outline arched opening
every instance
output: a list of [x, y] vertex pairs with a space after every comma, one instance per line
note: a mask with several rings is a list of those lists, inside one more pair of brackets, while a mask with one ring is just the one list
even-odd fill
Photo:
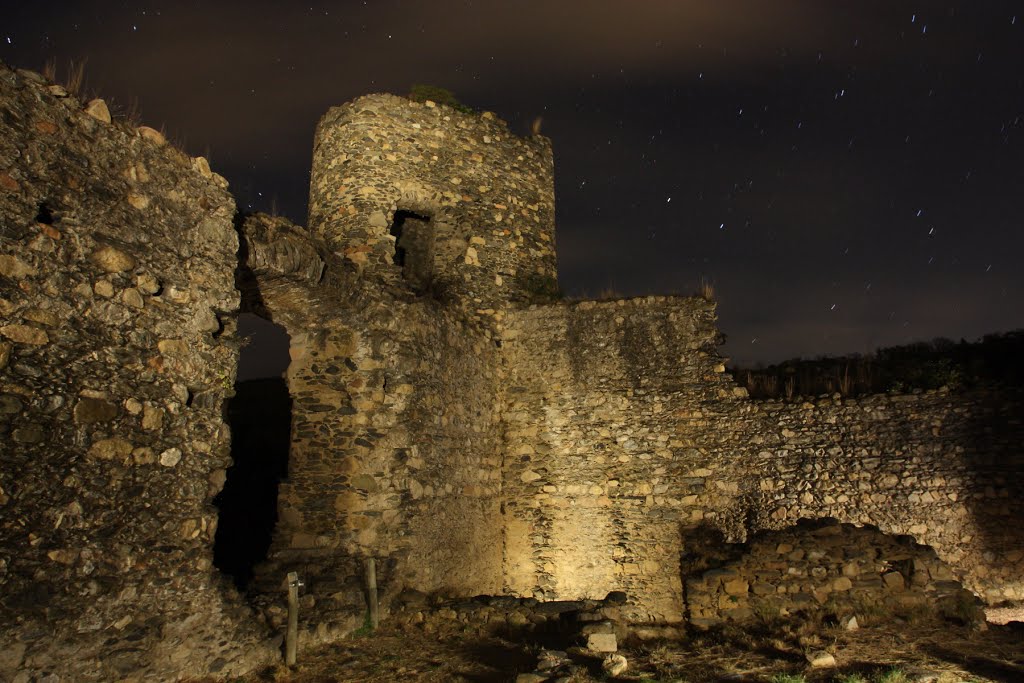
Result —
[[228, 401], [227, 418], [232, 434], [231, 456], [234, 462], [227, 472], [225, 485], [214, 501], [220, 512], [214, 547], [214, 564], [223, 572], [231, 576], [239, 588], [245, 588], [253, 576], [253, 568], [266, 557], [277, 520], [278, 483], [287, 475], [292, 403], [284, 373], [289, 363], [289, 336], [283, 327], [251, 314], [241, 314], [238, 323], [239, 336], [250, 340], [241, 350], [234, 396]]

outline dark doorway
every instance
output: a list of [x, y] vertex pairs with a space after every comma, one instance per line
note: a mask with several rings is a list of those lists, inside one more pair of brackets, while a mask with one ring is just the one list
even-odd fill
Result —
[[[228, 469], [225, 486], [213, 501], [220, 511], [214, 546], [214, 564], [223, 572], [231, 576], [239, 588], [244, 589], [252, 578], [255, 565], [266, 558], [277, 519], [278, 484], [287, 475], [292, 403], [285, 378], [280, 375], [280, 368], [288, 366], [287, 343], [281, 344], [281, 337], [288, 338], [282, 327], [261, 320], [262, 324], [243, 325], [240, 319], [240, 330], [249, 329], [249, 343], [241, 352], [239, 378], [227, 407], [227, 418], [232, 434], [231, 454], [234, 464]], [[258, 376], [276, 371], [278, 376]]]
[[422, 291], [428, 288], [433, 278], [434, 262], [434, 227], [431, 217], [403, 210], [395, 211], [390, 234], [396, 238], [394, 263], [402, 268], [403, 276], [414, 290]]

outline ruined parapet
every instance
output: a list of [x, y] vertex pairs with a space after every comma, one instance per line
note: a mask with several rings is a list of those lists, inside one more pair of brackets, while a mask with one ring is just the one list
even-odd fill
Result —
[[232, 223], [235, 207], [224, 180], [211, 172], [204, 158], [192, 159], [168, 145], [157, 131], [114, 123], [100, 100], [83, 109], [78, 100], [36, 74], [0, 68], [0, 622], [0, 679], [56, 674], [63, 680], [164, 679], [242, 671], [273, 655], [260, 629], [212, 565], [212, 545], [218, 517], [211, 500], [224, 482], [230, 436], [221, 416], [224, 399], [234, 380], [238, 349], [231, 336], [239, 297], [233, 283], [238, 242]]
[[487, 310], [510, 301], [520, 301], [557, 289], [554, 232], [553, 158], [549, 140], [540, 136], [519, 138], [490, 113], [464, 114], [447, 107], [388, 95], [369, 95], [331, 109], [319, 122], [315, 138], [309, 216], [310, 228], [370, 280], [464, 304], [468, 309]]

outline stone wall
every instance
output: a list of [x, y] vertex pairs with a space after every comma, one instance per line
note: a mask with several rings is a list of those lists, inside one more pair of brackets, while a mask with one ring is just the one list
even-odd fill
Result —
[[287, 570], [298, 569], [315, 604], [307, 626], [325, 638], [363, 623], [362, 562], [374, 557], [385, 602], [405, 587], [456, 595], [496, 593], [502, 589], [502, 529], [499, 499], [501, 454], [498, 431], [496, 346], [476, 319], [429, 296], [416, 296], [403, 286], [370, 280], [328, 249], [317, 237], [281, 220], [256, 215], [243, 226], [253, 283], [245, 304], [285, 326], [291, 336], [291, 362], [286, 377], [292, 400], [292, 433], [287, 479], [279, 486], [279, 520], [268, 562], [258, 570], [264, 588], [278, 586]]
[[721, 447], [708, 419], [712, 412], [738, 408], [737, 395], [715, 351], [718, 337], [713, 305], [699, 298], [650, 297], [645, 299], [533, 307], [512, 313], [502, 334], [506, 378], [504, 416], [506, 443], [503, 494], [506, 512], [506, 585], [512, 593], [547, 599], [601, 598], [613, 589], [629, 593], [635, 616], [673, 622], [682, 619], [682, 589], [679, 572], [680, 525], [713, 518], [729, 528], [730, 504], [746, 471], [741, 452], [719, 458]]
[[750, 458], [760, 474], [758, 499], [751, 524], [752, 528], [782, 528], [801, 518], [832, 517], [846, 522], [875, 525], [887, 533], [912, 536], [918, 543], [930, 546], [957, 571], [959, 579], [990, 602], [1024, 599], [1024, 535], [1020, 522], [1024, 517], [1022, 490], [1024, 403], [1020, 390], [985, 388], [961, 392], [936, 391], [842, 399], [837, 396], [787, 402], [756, 402], [756, 407], [763, 426], [752, 434], [758, 442]]
[[166, 144], [157, 131], [112, 123], [102, 100], [84, 107], [62, 89], [29, 72], [14, 72], [0, 65], [0, 622], [0, 678], [20, 681], [50, 673], [75, 681], [169, 679], [245, 670], [273, 655], [245, 607], [212, 566], [212, 541], [218, 521], [212, 499], [224, 481], [230, 437], [221, 416], [225, 394], [233, 383], [237, 357], [232, 317], [239, 303], [233, 280], [238, 240], [232, 224], [235, 207], [222, 178], [211, 173], [203, 158], [192, 159]]
[[850, 523], [876, 525], [889, 534], [906, 535], [934, 548], [959, 579], [990, 602], [1021, 599], [1022, 560], [1020, 528], [1022, 403], [1019, 391], [987, 389], [955, 393], [943, 391], [846, 399], [829, 397], [783, 402], [752, 401], [724, 373], [717, 354], [713, 306], [701, 300], [652, 297], [627, 301], [544, 306], [510, 313], [504, 333], [505, 425], [506, 588], [516, 594], [558, 599], [597, 598], [612, 590], [626, 590], [639, 618], [671, 621], [683, 618], [678, 559], [705, 526], [719, 529], [729, 541], [742, 542], [753, 530], [785, 528], [800, 519], [830, 517]]
[[[316, 132], [309, 229], [268, 215], [247, 217], [236, 234], [226, 183], [201, 158], [191, 159], [168, 145], [157, 131], [112, 123], [101, 101], [85, 106], [32, 73], [0, 71], [0, 618], [11, 626], [0, 634], [0, 675], [53, 672], [76, 681], [239, 673], [274, 655], [266, 636], [210, 562], [218, 512], [211, 506], [230, 461], [223, 407], [238, 365], [233, 314], [252, 311], [283, 325], [292, 340], [287, 380], [292, 408], [288, 475], [279, 488], [279, 517], [268, 559], [255, 573], [264, 604], [278, 603], [285, 572], [296, 569], [307, 583], [302, 610], [308, 632], [326, 641], [363, 623], [363, 560], [376, 559], [385, 612], [404, 588], [457, 596], [502, 592], [537, 599], [598, 599], [625, 590], [624, 617], [665, 622], [685, 619], [684, 580], [698, 580], [707, 568], [685, 563], [713, 528], [730, 544], [810, 518], [828, 517], [911, 537], [932, 547], [957, 578], [990, 602], [1024, 599], [1021, 518], [1022, 394], [995, 389], [776, 402], [754, 401], [724, 373], [714, 304], [699, 298], [653, 297], [621, 301], [533, 304], [552, 295], [555, 285], [551, 145], [541, 137], [518, 139], [489, 114], [473, 116], [389, 96], [370, 96], [330, 110]], [[705, 608], [738, 588], [705, 581]], [[282, 611], [270, 606], [270, 624], [280, 626]]]
[[427, 287], [472, 310], [488, 314], [510, 301], [529, 299], [540, 289], [553, 290], [556, 274], [554, 229], [553, 158], [549, 140], [540, 136], [520, 138], [511, 134], [506, 124], [487, 112], [479, 115], [459, 113], [448, 107], [387, 95], [371, 95], [331, 109], [320, 121], [315, 138], [309, 221], [312, 231], [326, 241], [330, 250], [359, 266], [366, 278], [404, 285], [401, 265], [396, 264], [395, 212], [401, 210], [432, 219], [415, 245], [408, 229], [397, 245], [426, 254], [432, 273]]

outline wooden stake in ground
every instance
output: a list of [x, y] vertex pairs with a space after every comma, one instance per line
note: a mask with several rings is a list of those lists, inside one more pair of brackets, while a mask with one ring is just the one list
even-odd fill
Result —
[[379, 624], [379, 616], [378, 599], [376, 575], [374, 558], [366, 558], [365, 568], [367, 591], [367, 598], [369, 613], [370, 625], [371, 629], [376, 630]]
[[289, 572], [287, 576], [288, 592], [288, 622], [286, 636], [286, 665], [290, 667], [295, 665], [296, 661], [298, 629], [298, 589], [302, 584], [299, 580], [296, 572]]

